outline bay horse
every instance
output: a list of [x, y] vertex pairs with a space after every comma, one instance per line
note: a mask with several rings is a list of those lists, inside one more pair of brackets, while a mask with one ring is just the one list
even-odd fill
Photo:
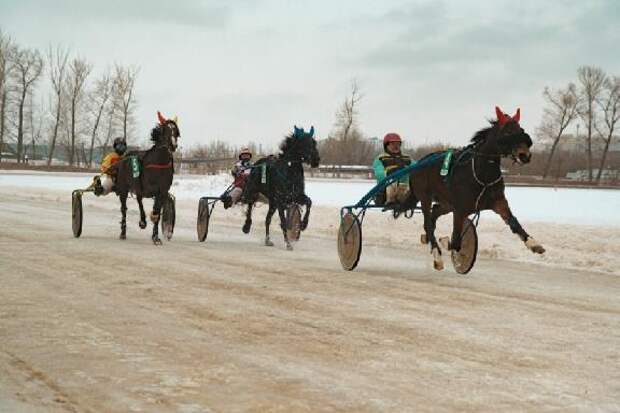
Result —
[[453, 229], [448, 248], [458, 252], [461, 248], [461, 236], [465, 219], [470, 215], [485, 210], [492, 210], [501, 216], [512, 232], [516, 234], [533, 253], [543, 254], [546, 250], [523, 229], [516, 217], [512, 213], [504, 193], [505, 187], [500, 165], [502, 158], [509, 157], [515, 162], [522, 165], [530, 162], [532, 141], [530, 137], [519, 124], [520, 116], [520, 109], [512, 116], [505, 114], [500, 108], [496, 107], [497, 120], [490, 121], [491, 126], [480, 130], [472, 137], [470, 145], [453, 152], [454, 161], [447, 179], [440, 175], [442, 165], [441, 161], [413, 171], [410, 175], [410, 186], [414, 205], [419, 199], [424, 217], [424, 227], [427, 241], [430, 245], [435, 269], [439, 270], [443, 269], [442, 253], [434, 233], [437, 219], [444, 214], [453, 212]]
[[294, 126], [294, 132], [285, 137], [280, 146], [280, 153], [276, 156], [272, 155], [258, 160], [253, 167], [243, 192], [243, 202], [248, 204], [245, 222], [242, 229], [243, 233], [249, 233], [252, 222], [251, 216], [253, 207], [260, 194], [264, 195], [268, 200], [268, 210], [265, 221], [265, 246], [274, 246], [270, 238], [270, 224], [273, 215], [277, 209], [279, 215], [285, 243], [288, 250], [294, 249], [287, 237], [285, 211], [291, 204], [305, 205], [305, 212], [301, 224], [301, 231], [307, 229], [312, 201], [305, 193], [305, 184], [303, 164], [307, 162], [313, 169], [319, 166], [320, 158], [314, 133], [314, 126], [308, 132]]
[[[122, 218], [120, 239], [126, 239], [126, 225], [127, 197], [130, 192], [136, 196], [140, 211], [140, 218], [139, 225], [141, 229], [146, 228], [146, 216], [142, 202], [142, 198], [154, 198], [154, 203], [150, 218], [153, 225], [152, 240], [155, 245], [162, 245], [158, 233], [158, 225], [162, 206], [168, 198], [168, 191], [172, 184], [174, 171], [173, 162], [173, 153], [177, 147], [177, 140], [181, 135], [177, 124], [176, 117], [172, 119], [167, 119], [157, 112], [159, 122], [152, 130], [150, 139], [153, 143], [152, 147], [145, 151], [134, 151], [127, 153], [121, 161], [114, 165], [117, 169], [117, 176], [115, 186], [115, 192], [120, 199]], [[139, 176], [134, 178], [134, 167], [131, 162], [138, 162]], [[133, 157], [137, 161], [132, 161]]]

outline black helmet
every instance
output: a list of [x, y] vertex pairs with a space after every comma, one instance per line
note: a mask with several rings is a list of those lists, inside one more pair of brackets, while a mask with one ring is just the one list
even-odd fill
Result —
[[114, 150], [120, 155], [121, 155], [126, 151], [127, 147], [125, 139], [121, 137], [118, 137], [114, 139], [113, 146]]

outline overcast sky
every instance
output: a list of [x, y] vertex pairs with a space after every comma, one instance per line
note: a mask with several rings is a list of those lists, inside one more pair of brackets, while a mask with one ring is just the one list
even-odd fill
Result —
[[96, 76], [114, 62], [139, 66], [137, 132], [144, 138], [154, 123], [156, 110], [178, 115], [184, 148], [216, 138], [238, 145], [251, 140], [274, 146], [294, 124], [308, 127], [313, 123], [321, 139], [331, 132], [336, 110], [348, 93], [352, 79], [356, 78], [364, 96], [359, 108], [361, 130], [368, 136], [382, 136], [389, 131], [399, 132], [406, 140], [415, 144], [438, 140], [461, 145], [493, 115], [496, 103], [512, 114], [517, 107], [522, 107], [522, 125], [533, 134], [542, 114], [544, 86], [560, 87], [576, 79], [576, 69], [582, 65], [595, 65], [612, 74], [620, 75], [620, 0], [506, 1], [413, 1], [327, 0], [299, 1], [252, 0], [208, 1], [116, 0], [97, 1], [75, 0], [0, 0], [0, 28], [23, 46], [44, 49], [60, 43], [95, 64]]

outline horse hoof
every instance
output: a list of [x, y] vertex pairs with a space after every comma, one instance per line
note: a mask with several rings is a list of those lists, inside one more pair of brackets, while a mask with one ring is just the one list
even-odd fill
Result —
[[306, 231], [304, 230], [306, 229], [308, 225], [308, 221], [302, 221], [300, 226], [300, 230], [302, 231]]
[[154, 238], [152, 239], [154, 244], [155, 245], [162, 245], [162, 242], [160, 238]]
[[119, 239], [124, 240], [126, 239], [126, 234], [122, 234], [124, 233], [120, 234]]
[[243, 233], [248, 234], [250, 231], [251, 225], [251, 221], [245, 223], [242, 228]]
[[292, 251], [293, 249], [293, 247], [290, 243], [286, 245], [286, 249], [289, 251]]
[[147, 224], [145, 220], [143, 222], [142, 219], [139, 223], [139, 227], [142, 229], [145, 229], [147, 226]]
[[269, 240], [265, 240], [265, 246], [274, 246], [274, 243], [273, 242]]
[[434, 264], [434, 269], [440, 271], [444, 269], [444, 266], [443, 261], [441, 257], [441, 253], [438, 248], [433, 248], [432, 250], [433, 260], [434, 258], [433, 266]]
[[440, 243], [442, 247], [446, 250], [450, 250], [450, 241], [449, 237], [441, 237], [439, 240]]
[[424, 245], [428, 243], [427, 236], [426, 238], [426, 234], [421, 234], [420, 240], [422, 245], [423, 243]]
[[525, 243], [528, 248], [533, 252], [539, 254], [543, 254], [545, 251], [544, 247], [537, 242], [534, 238], [530, 237], [529, 237]]

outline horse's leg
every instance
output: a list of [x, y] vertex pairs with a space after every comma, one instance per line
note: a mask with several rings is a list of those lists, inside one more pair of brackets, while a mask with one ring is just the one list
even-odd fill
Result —
[[443, 261], [441, 255], [441, 251], [435, 237], [434, 230], [435, 228], [431, 210], [432, 204], [432, 197], [425, 194], [424, 196], [420, 198], [421, 206], [424, 217], [424, 227], [426, 235], [426, 239], [431, 245], [431, 252], [433, 256], [434, 264], [434, 268], [437, 270], [443, 270]]
[[153, 196], [154, 201], [153, 208], [150, 218], [153, 225], [152, 240], [155, 245], [161, 245], [162, 243], [158, 235], [158, 231], [160, 216], [161, 208], [163, 203], [161, 194], [158, 193]]
[[270, 239], [270, 225], [272, 217], [275, 212], [277, 208], [273, 206], [273, 205], [270, 201], [269, 206], [269, 208], [266, 216], [265, 223], [266, 236], [265, 237], [265, 245], [268, 246], [272, 246], [274, 245], [272, 241]]
[[144, 209], [142, 200], [143, 200], [142, 196], [140, 195], [136, 195], [137, 202], [139, 206], [140, 213], [140, 217], [139, 226], [141, 229], [145, 229], [147, 225], [146, 219], [146, 215]]
[[121, 228], [120, 239], [126, 239], [126, 220], [127, 204], [127, 200], [128, 194], [126, 193], [121, 193], [120, 192], [119, 197], [121, 204], [121, 213], [122, 215], [120, 225], [121, 223]]
[[286, 247], [287, 250], [293, 250], [293, 248], [289, 240], [288, 241], [287, 230], [286, 219], [284, 206], [280, 205], [279, 205], [277, 209], [279, 214], [281, 227], [283, 234]]
[[493, 211], [500, 215], [506, 224], [509, 226], [513, 233], [517, 234], [525, 244], [532, 252], [540, 254], [544, 253], [545, 251], [544, 247], [537, 242], [533, 237], [529, 236], [521, 226], [516, 217], [512, 213], [509, 207], [508, 202], [504, 197], [499, 198], [501, 199], [496, 200], [493, 206]]
[[306, 210], [304, 216], [302, 220], [300, 229], [303, 231], [307, 228], [309, 220], [310, 210], [312, 205], [312, 201], [311, 200], [307, 195], [303, 194], [302, 196], [302, 200], [301, 204], [306, 206]]
[[449, 246], [451, 250], [460, 251], [461, 247], [462, 237], [462, 232], [465, 219], [468, 216], [461, 211], [453, 211], [453, 230]]
[[252, 217], [251, 219], [252, 214], [252, 210], [254, 205], [254, 202], [248, 202], [248, 205], [246, 213], [246, 219], [244, 224], [242, 228], [242, 231], [247, 234], [250, 230], [252, 222]]

